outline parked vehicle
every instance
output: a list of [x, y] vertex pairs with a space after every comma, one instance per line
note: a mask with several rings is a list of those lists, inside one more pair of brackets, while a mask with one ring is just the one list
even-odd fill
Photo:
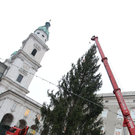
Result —
[[13, 127], [12, 127], [7, 131], [6, 131], [5, 135], [26, 135], [29, 128], [27, 125], [26, 127], [22, 129], [18, 128], [15, 126]]

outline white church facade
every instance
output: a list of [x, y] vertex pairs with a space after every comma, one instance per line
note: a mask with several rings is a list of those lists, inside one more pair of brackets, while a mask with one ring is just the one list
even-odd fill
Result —
[[0, 63], [0, 122], [7, 125], [11, 126], [15, 126], [15, 125], [21, 128], [25, 127], [26, 125], [30, 127], [34, 130], [36, 129], [35, 122], [35, 117], [39, 116], [38, 117], [39, 120], [40, 118], [40, 109], [42, 105], [32, 99], [25, 94], [29, 94], [28, 88], [34, 76], [37, 71], [41, 66], [40, 63], [45, 54], [49, 49], [46, 43], [48, 41], [49, 37], [49, 32], [48, 30], [50, 26], [50, 25], [49, 21], [48, 23], [47, 21], [45, 25], [40, 27], [30, 34], [27, 39], [22, 42], [22, 47], [17, 51], [12, 54], [10, 59], [6, 59], [4, 63]]

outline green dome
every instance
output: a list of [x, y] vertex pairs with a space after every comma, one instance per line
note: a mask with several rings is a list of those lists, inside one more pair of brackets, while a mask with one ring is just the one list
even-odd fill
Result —
[[45, 32], [46, 33], [48, 38], [49, 38], [49, 32], [48, 28], [51, 26], [50, 23], [51, 22], [45, 22], [47, 23], [43, 26], [41, 26], [36, 30], [41, 30]]

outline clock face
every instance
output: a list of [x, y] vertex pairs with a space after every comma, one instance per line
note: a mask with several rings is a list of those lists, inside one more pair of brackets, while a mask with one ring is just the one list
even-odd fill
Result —
[[29, 68], [30, 68], [28, 64], [24, 63], [23, 66], [23, 67], [25, 70], [29, 70]]

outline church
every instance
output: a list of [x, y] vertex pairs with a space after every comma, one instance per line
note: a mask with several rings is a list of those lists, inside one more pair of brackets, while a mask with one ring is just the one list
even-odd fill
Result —
[[[42, 105], [29, 97], [27, 95], [29, 92], [28, 88], [34, 76], [37, 71], [41, 66], [40, 63], [45, 54], [49, 49], [46, 43], [49, 39], [49, 32], [50, 22], [46, 22], [44, 26], [41, 26], [28, 36], [28, 38], [23, 41], [21, 46], [19, 50], [14, 52], [8, 60], [7, 58], [4, 62], [0, 62], [0, 123], [4, 124], [5, 125], [9, 125], [10, 127], [15, 126], [19, 127], [20, 128], [24, 128], [25, 126], [29, 126], [31, 130], [30, 134], [37, 135], [44, 133], [44, 130], [41, 128], [37, 133], [36, 130], [35, 120], [36, 116], [39, 121], [41, 120], [40, 109]], [[99, 96], [103, 96], [104, 109], [100, 115], [103, 119], [103, 126], [101, 132], [106, 132], [106, 134], [111, 135], [120, 135], [124, 134], [124, 131], [129, 135], [128, 129], [124, 130], [123, 125], [123, 119], [121, 111], [115, 97], [112, 93], [104, 93], [102, 94], [98, 94]], [[130, 112], [132, 118], [135, 124], [135, 92], [133, 91], [129, 91], [127, 92], [123, 92], [123, 97], [124, 97]]]
[[0, 123], [7, 125], [11, 127], [16, 125], [16, 126], [20, 128], [24, 128], [25, 126], [29, 126], [34, 131], [33, 133], [34, 135], [36, 127], [35, 124], [35, 120], [36, 116], [40, 121], [40, 108], [43, 106], [37, 102], [26, 95], [29, 93], [28, 88], [34, 76], [37, 71], [41, 66], [40, 63], [45, 54], [49, 49], [46, 43], [48, 41], [49, 37], [49, 32], [50, 22], [46, 22], [44, 26], [41, 26], [28, 36], [28, 38], [23, 41], [22, 44], [21, 48], [17, 51], [14, 52], [9, 59], [7, 59], [3, 62], [4, 63], [0, 62]]

